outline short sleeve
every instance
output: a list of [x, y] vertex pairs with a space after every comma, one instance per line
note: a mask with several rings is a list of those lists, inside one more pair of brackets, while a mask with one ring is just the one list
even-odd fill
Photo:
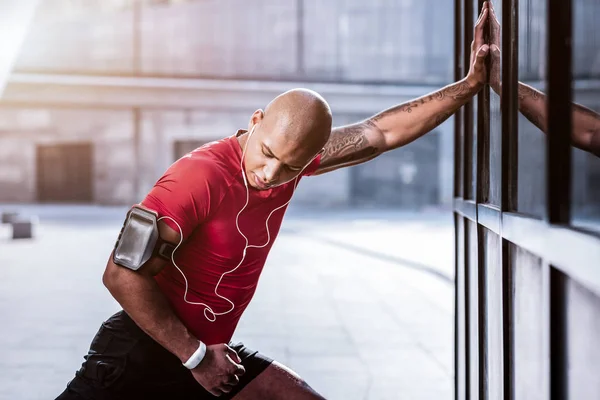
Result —
[[[157, 182], [144, 199], [142, 205], [156, 212], [159, 217], [170, 217], [181, 227], [183, 238], [187, 239], [198, 225], [208, 218], [212, 210], [216, 208], [221, 198], [220, 194], [224, 178], [212, 161], [201, 158], [184, 157], [173, 164]], [[165, 218], [164, 220], [174, 231], [180, 231], [170, 218]]]
[[321, 154], [318, 154], [315, 158], [304, 170], [302, 174], [302, 176], [310, 176], [314, 174], [318, 169], [320, 165], [321, 158]]

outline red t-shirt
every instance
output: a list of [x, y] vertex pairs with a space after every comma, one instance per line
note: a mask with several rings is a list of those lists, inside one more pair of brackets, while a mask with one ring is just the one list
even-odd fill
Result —
[[[188, 280], [187, 301], [205, 303], [217, 313], [229, 310], [232, 305], [215, 295], [215, 287], [222, 274], [233, 269], [241, 260], [245, 241], [236, 228], [236, 216], [246, 202], [246, 192], [240, 168], [242, 150], [235, 135], [201, 146], [175, 162], [158, 181], [143, 201], [143, 205], [157, 212], [159, 217], [170, 216], [180, 225], [185, 242], [179, 247], [173, 258]], [[188, 304], [184, 300], [185, 282], [180, 272], [170, 263], [154, 278], [173, 308], [176, 314], [194, 335], [208, 345], [230, 342], [240, 317], [255, 293], [259, 278], [279, 229], [287, 206], [273, 213], [269, 221], [270, 243], [263, 248], [248, 248], [244, 263], [233, 273], [225, 275], [218, 288], [218, 293], [234, 303], [235, 307], [229, 314], [217, 315], [214, 322], [208, 321], [204, 314], [205, 306]], [[263, 245], [267, 240], [265, 221], [271, 212], [288, 201], [293, 194], [295, 179], [285, 184], [265, 191], [258, 191], [249, 186], [249, 203], [239, 217], [239, 226], [251, 245]], [[302, 175], [311, 175], [318, 168], [320, 156], [305, 169]], [[169, 219], [164, 219], [174, 230], [179, 230]]]

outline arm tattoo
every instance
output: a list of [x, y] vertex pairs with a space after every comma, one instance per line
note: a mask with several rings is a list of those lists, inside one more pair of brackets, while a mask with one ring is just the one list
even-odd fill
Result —
[[532, 99], [534, 101], [543, 100], [544, 98], [543, 94], [535, 89], [526, 85], [519, 83], [518, 88], [519, 111], [532, 123], [537, 127], [543, 131], [544, 131], [543, 120], [543, 114], [539, 110], [535, 110], [535, 106], [526, 106], [527, 103], [523, 103], [524, 100], [528, 98]]
[[355, 164], [371, 159], [381, 153], [381, 150], [368, 141], [367, 132], [374, 130], [379, 131], [378, 127], [371, 121], [367, 120], [359, 124], [336, 129], [333, 131], [329, 140], [325, 146], [321, 159], [320, 168], [325, 169], [335, 166], [336, 167]]
[[472, 89], [469, 84], [465, 82], [461, 82], [460, 84], [450, 86], [443, 90], [443, 92], [446, 97], [450, 97], [454, 100], [461, 100], [469, 98], [469, 94]]
[[542, 128], [541, 121], [541, 115], [535, 113], [528, 109], [524, 108], [520, 111], [527, 119], [537, 127], [543, 130]]
[[433, 101], [442, 101], [447, 98], [450, 98], [456, 101], [463, 100], [469, 98], [472, 90], [471, 86], [465, 82], [461, 82], [457, 84], [449, 86], [439, 91], [416, 100], [398, 105], [388, 109], [378, 114], [372, 118], [372, 121], [378, 121], [392, 114], [404, 112], [411, 113], [415, 108]]
[[449, 112], [445, 112], [436, 116], [435, 123], [435, 127], [439, 126], [440, 125], [444, 122], [451, 116], [453, 115], [453, 114]]
[[519, 100], [523, 100], [527, 97], [531, 97], [532, 99], [537, 101], [538, 100], [542, 97], [540, 92], [528, 86], [519, 83], [518, 88], [518, 98]]

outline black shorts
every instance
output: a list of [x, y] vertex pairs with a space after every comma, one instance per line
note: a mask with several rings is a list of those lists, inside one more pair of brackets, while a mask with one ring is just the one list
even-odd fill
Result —
[[228, 344], [239, 354], [246, 371], [240, 378], [239, 384], [228, 394], [216, 397], [207, 392], [193, 377], [190, 371], [182, 365], [179, 359], [156, 342], [138, 327], [135, 323], [124, 311], [120, 311], [103, 323], [91, 344], [89, 352], [80, 370], [57, 400], [73, 400], [77, 399], [96, 400], [110, 400], [161, 399], [176, 400], [230, 399], [270, 365], [273, 360], [247, 348], [242, 343]]

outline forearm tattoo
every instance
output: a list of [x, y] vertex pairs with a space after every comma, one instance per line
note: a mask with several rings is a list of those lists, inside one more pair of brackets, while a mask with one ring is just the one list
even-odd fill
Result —
[[518, 99], [520, 100], [524, 100], [524, 99], [529, 97], [536, 101], [542, 98], [542, 94], [536, 90], [528, 86], [523, 84], [519, 84], [518, 87]]
[[435, 121], [435, 127], [439, 126], [440, 125], [444, 122], [451, 116], [453, 115], [453, 113], [447, 112], [445, 113], [443, 113], [436, 116]]
[[523, 84], [519, 83], [518, 88], [518, 92], [519, 108], [522, 114], [532, 123], [540, 129], [544, 131], [544, 125], [543, 127], [544, 117], [543, 111], [536, 109], [536, 106], [531, 106], [531, 103], [528, 104], [524, 102], [526, 99], [530, 99], [536, 102], [544, 99], [544, 95], [540, 92], [535, 89]]
[[541, 129], [541, 115], [536, 113], [532, 112], [532, 110], [526, 108], [522, 108], [521, 112], [527, 119], [537, 127]]
[[416, 100], [398, 105], [388, 109], [378, 114], [372, 118], [372, 121], [378, 121], [390, 115], [403, 112], [410, 113], [418, 107], [434, 101], [442, 101], [445, 99], [449, 98], [453, 100], [458, 101], [470, 98], [473, 89], [467, 82], [460, 82], [460, 83], [449, 86], [439, 91]]
[[333, 131], [324, 149], [321, 159], [320, 168], [327, 169], [328, 167], [350, 165], [369, 160], [381, 153], [381, 149], [374, 144], [369, 142], [367, 132], [374, 130], [379, 131], [378, 127], [371, 121], [367, 120], [359, 124], [338, 128]]

